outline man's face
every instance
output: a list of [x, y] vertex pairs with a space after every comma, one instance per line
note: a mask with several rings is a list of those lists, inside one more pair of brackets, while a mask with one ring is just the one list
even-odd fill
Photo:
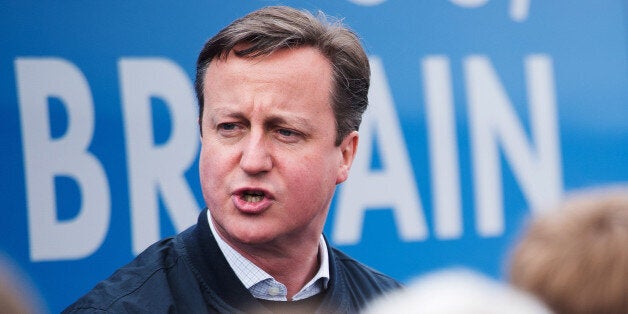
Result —
[[336, 184], [345, 181], [357, 146], [358, 135], [355, 131], [345, 138], [340, 146], [335, 146], [335, 121], [330, 101], [330, 93], [332, 89], [331, 66], [328, 60], [314, 48], [282, 49], [266, 57], [240, 58], [231, 53], [226, 60], [214, 59], [208, 67], [204, 81], [204, 111], [202, 119], [202, 147], [200, 157], [200, 174], [203, 196], [221, 236], [234, 246], [253, 244], [292, 245], [319, 240]]

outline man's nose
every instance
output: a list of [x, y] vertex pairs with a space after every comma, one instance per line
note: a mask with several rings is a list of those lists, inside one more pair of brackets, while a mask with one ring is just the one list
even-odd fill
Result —
[[242, 154], [240, 162], [240, 166], [246, 173], [253, 174], [270, 171], [273, 165], [271, 155], [269, 149], [267, 140], [266, 140], [263, 132], [251, 132], [244, 144], [242, 150]]

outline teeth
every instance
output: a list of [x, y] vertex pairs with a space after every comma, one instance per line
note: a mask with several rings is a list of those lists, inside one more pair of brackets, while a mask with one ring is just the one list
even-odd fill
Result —
[[253, 191], [249, 191], [244, 193], [243, 193], [242, 197], [246, 202], [250, 202], [254, 203], [255, 202], [259, 202], [263, 200], [264, 196], [265, 195], [261, 192]]
[[246, 202], [258, 202], [262, 201], [263, 197], [264, 196], [254, 195], [245, 194], [244, 193], [243, 198]]

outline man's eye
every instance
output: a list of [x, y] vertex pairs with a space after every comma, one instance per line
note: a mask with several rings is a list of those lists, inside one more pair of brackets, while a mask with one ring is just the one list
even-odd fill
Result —
[[279, 129], [278, 132], [280, 135], [288, 137], [296, 135], [296, 133], [294, 131], [286, 129]]
[[284, 142], [289, 143], [296, 143], [304, 139], [304, 135], [301, 132], [289, 129], [282, 128], [278, 128], [275, 132], [277, 133], [278, 139]]
[[220, 130], [224, 130], [228, 131], [233, 130], [236, 128], [236, 124], [234, 123], [222, 123], [218, 125], [218, 129]]

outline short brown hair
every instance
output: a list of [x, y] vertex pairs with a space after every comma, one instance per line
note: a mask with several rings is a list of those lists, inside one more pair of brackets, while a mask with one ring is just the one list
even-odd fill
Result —
[[510, 272], [510, 279], [513, 284], [531, 292], [544, 301], [557, 313], [628, 313], [628, 190], [614, 190], [606, 193], [597, 192], [580, 195], [568, 200], [556, 211], [533, 220], [511, 257]]
[[[269, 54], [280, 49], [308, 46], [316, 48], [329, 60], [333, 72], [332, 76], [333, 88], [330, 96], [336, 122], [336, 145], [340, 144], [343, 138], [351, 132], [358, 129], [364, 112], [368, 104], [368, 90], [370, 82], [370, 69], [367, 57], [357, 35], [338, 21], [332, 23], [320, 12], [318, 18], [308, 12], [282, 6], [274, 6], [260, 9], [234, 21], [206, 42], [198, 57], [195, 88], [199, 106], [199, 126], [202, 120], [204, 101], [203, 89], [205, 73], [210, 62], [215, 58], [226, 58], [232, 50], [236, 56], [253, 58]], [[247, 44], [245, 49], [235, 50], [235, 45]]]

